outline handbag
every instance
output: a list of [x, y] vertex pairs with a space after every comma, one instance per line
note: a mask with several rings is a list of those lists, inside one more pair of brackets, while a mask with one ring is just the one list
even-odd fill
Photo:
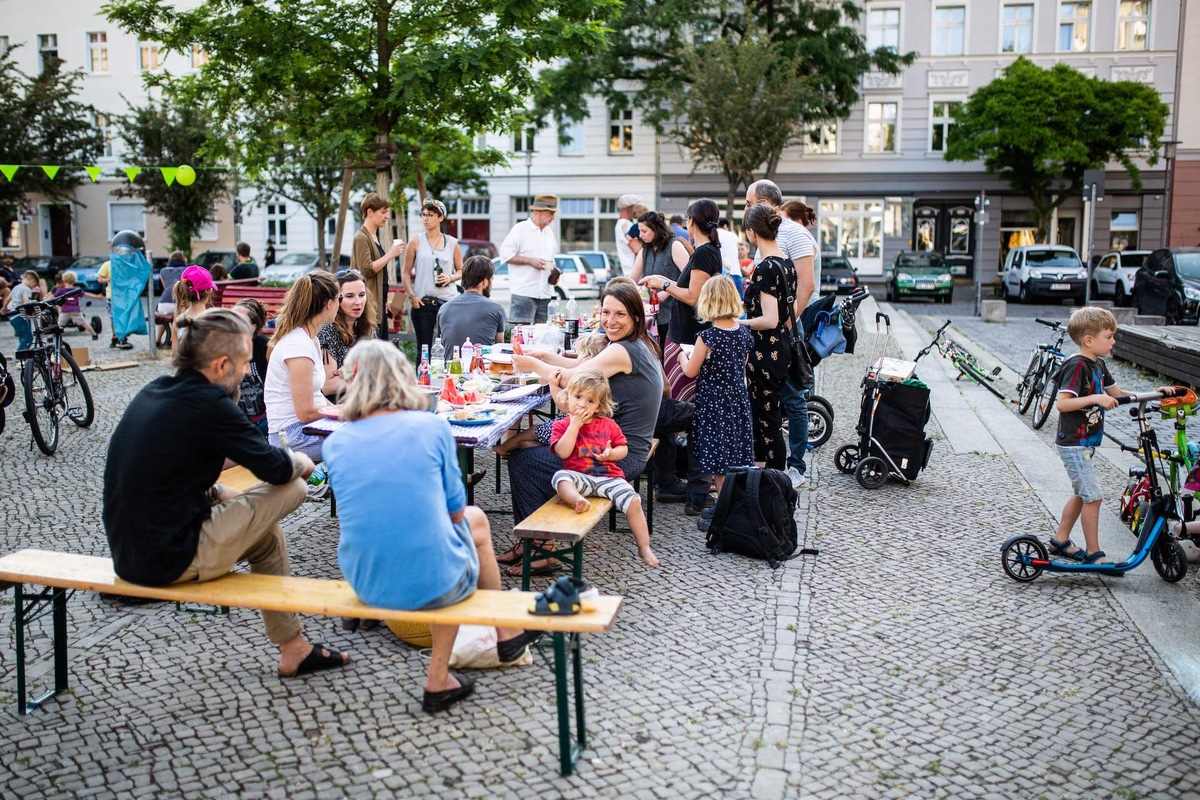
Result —
[[844, 333], [839, 315], [821, 311], [817, 316], [814, 331], [809, 337], [809, 344], [821, 359], [833, 354], [840, 354], [846, 352], [847, 340]]
[[[785, 319], [792, 323], [787, 329], [791, 355], [787, 376], [795, 388], [802, 392], [807, 391], [813, 388], [815, 381], [812, 364], [809, 357], [808, 348], [803, 336], [800, 324], [794, 314], [795, 296], [791, 295], [786, 300], [787, 313]], [[793, 265], [793, 275], [795, 275], [795, 270]]]

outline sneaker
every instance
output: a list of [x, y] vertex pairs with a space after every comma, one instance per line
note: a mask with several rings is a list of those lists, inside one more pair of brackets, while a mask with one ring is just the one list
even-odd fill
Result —
[[114, 349], [118, 347], [118, 340], [114, 338], [110, 340], [109, 349]]
[[684, 513], [689, 516], [698, 516], [708, 507], [715, 505], [715, 501], [710, 495], [706, 494], [699, 498], [688, 498], [685, 503]]
[[702, 517], [696, 521], [696, 525], [699, 532], [703, 533], [707, 533], [710, 527], [712, 522], [711, 518]]
[[804, 474], [800, 473], [798, 469], [794, 467], [788, 467], [786, 473], [791, 481], [793, 489], [797, 490], [804, 486], [807, 482], [807, 478]]
[[130, 350], [134, 348], [134, 345], [126, 340], [122, 339], [115, 346], [119, 349], [126, 350]]
[[667, 503], [676, 502], [683, 502], [686, 498], [687, 483], [677, 479], [672, 483], [658, 487], [655, 491], [655, 496], [658, 501]]

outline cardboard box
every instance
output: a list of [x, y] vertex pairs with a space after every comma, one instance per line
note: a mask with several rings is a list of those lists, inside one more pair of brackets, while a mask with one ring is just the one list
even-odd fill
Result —
[[89, 351], [87, 347], [76, 346], [72, 346], [71, 351], [77, 365], [81, 367], [91, 364]]

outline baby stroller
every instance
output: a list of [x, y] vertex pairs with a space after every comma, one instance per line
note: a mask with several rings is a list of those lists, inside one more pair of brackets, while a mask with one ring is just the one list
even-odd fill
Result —
[[[826, 357], [836, 354], [853, 353], [857, 339], [856, 316], [857, 307], [870, 295], [868, 287], [862, 286], [838, 303], [838, 295], [828, 295], [813, 303], [804, 310], [800, 317], [810, 362], [814, 368]], [[808, 406], [808, 449], [813, 450], [826, 443], [832, 437], [834, 413], [832, 405], [827, 399], [810, 390], [804, 392]]]
[[[928, 464], [933, 444], [924, 431], [931, 414], [928, 387], [913, 378], [917, 363], [884, 357], [892, 338], [889, 316], [881, 312], [876, 314], [876, 339], [870, 356], [868, 369], [863, 379], [859, 421], [856, 430], [859, 435], [859, 443], [842, 446], [834, 455], [835, 467], [844, 474], [853, 474], [861, 486], [868, 489], [881, 488], [890, 477], [908, 486]], [[880, 320], [885, 323], [885, 336], [878, 336]]]

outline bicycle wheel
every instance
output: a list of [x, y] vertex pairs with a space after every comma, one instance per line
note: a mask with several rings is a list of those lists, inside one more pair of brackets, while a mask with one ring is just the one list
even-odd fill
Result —
[[1019, 413], [1025, 414], [1032, 404], [1037, 388], [1037, 377], [1041, 372], [1042, 355], [1040, 349], [1032, 354], [1026, 370], [1018, 386], [1018, 398], [1017, 402]]
[[94, 404], [86, 378], [70, 353], [63, 349], [61, 357], [69, 369], [62, 369], [62, 399], [64, 410], [68, 418], [79, 427], [89, 427], [94, 420]]
[[1000, 399], [1004, 399], [1003, 393], [993, 385], [992, 377], [981, 370], [972, 360], [960, 359], [956, 364], [962, 374], [966, 375]]
[[813, 394], [806, 398], [810, 407], [815, 404], [821, 407], [832, 422], [835, 418], [834, 410], [830, 402], [822, 396]]
[[22, 375], [27, 410], [26, 418], [31, 428], [34, 439], [40, 450], [47, 455], [53, 455], [57, 448], [59, 433], [58, 407], [54, 400], [51, 380], [47, 364], [37, 358], [31, 358], [25, 362]]
[[832, 421], [821, 406], [813, 404], [808, 406], [808, 444], [810, 449], [815, 449], [826, 443], [832, 436]]
[[1056, 381], [1051, 373], [1052, 362], [1045, 366], [1039, 378], [1039, 390], [1034, 402], [1031, 422], [1034, 429], [1039, 429], [1044, 425], [1050, 414], [1050, 410], [1054, 405], [1056, 394]]

